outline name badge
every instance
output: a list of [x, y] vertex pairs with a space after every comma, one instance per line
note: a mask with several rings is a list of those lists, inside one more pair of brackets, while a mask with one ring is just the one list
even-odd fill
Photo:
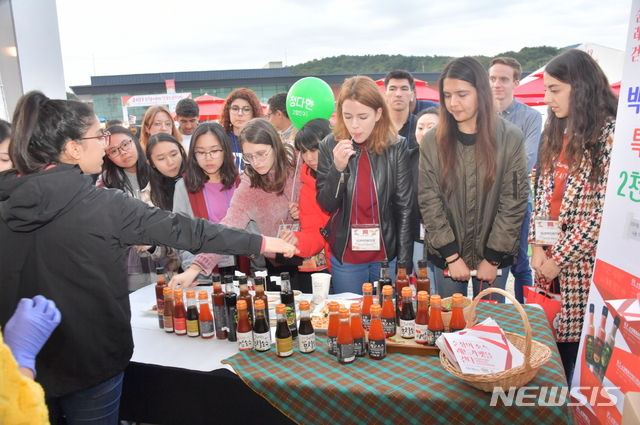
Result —
[[353, 251], [380, 251], [380, 226], [377, 224], [360, 225], [352, 225], [351, 232], [351, 247]]
[[555, 220], [544, 217], [534, 219], [535, 233], [535, 242], [537, 245], [548, 246], [555, 244], [559, 240], [561, 231], [560, 224], [559, 220]]
[[225, 255], [227, 256], [222, 256], [222, 257], [218, 263], [218, 267], [228, 267], [235, 266], [235, 256], [231, 255]]
[[280, 224], [278, 228], [277, 237], [280, 238], [280, 235], [282, 231], [300, 231], [300, 224], [298, 223], [283, 223], [285, 224]]
[[423, 241], [424, 241], [426, 232], [425, 227], [424, 221], [422, 219], [420, 222], [420, 240]]

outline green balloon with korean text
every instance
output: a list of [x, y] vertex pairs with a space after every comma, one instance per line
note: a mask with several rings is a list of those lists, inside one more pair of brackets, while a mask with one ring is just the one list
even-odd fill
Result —
[[301, 129], [308, 121], [318, 118], [329, 119], [333, 113], [335, 104], [333, 92], [328, 84], [324, 81], [315, 77], [307, 77], [299, 80], [292, 86], [288, 92], [286, 100], [286, 107], [289, 118], [297, 130]]

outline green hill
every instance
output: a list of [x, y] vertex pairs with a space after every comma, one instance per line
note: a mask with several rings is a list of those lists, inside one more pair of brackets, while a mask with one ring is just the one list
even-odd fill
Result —
[[[290, 71], [295, 75], [347, 73], [386, 73], [394, 69], [404, 69], [410, 72], [440, 72], [452, 57], [448, 56], [419, 56], [385, 55], [374, 55], [352, 56], [344, 55], [318, 59], [292, 66]], [[483, 56], [474, 56], [486, 69], [493, 58], [501, 56], [509, 56], [518, 60], [521, 64], [524, 71], [534, 71], [542, 66], [559, 53], [561, 49], [548, 46], [524, 47], [519, 52], [507, 51], [491, 57]]]

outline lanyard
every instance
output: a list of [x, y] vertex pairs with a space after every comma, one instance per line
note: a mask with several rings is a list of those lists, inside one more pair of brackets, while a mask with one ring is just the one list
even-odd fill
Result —
[[232, 147], [234, 151], [234, 158], [237, 166], [240, 172], [242, 172], [244, 167], [244, 164], [242, 160], [242, 154], [238, 143], [237, 136], [232, 132], [230, 132], [231, 136]]
[[[373, 224], [376, 224], [375, 216], [375, 212], [373, 198], [373, 185], [374, 185], [372, 173], [371, 171], [370, 176], [370, 198], [371, 208], [372, 214]], [[357, 207], [358, 199], [358, 187], [357, 172], [356, 177], [354, 194], [356, 203], [355, 220], [355, 224], [359, 224], [358, 221], [358, 205]], [[367, 154], [363, 148], [363, 155]]]
[[409, 123], [406, 140], [407, 147], [411, 146], [410, 145], [410, 140], [412, 132], [412, 125], [413, 115], [410, 111], [409, 115], [409, 119], [408, 123]]
[[[207, 208], [209, 215], [209, 221], [213, 222], [212, 217], [212, 210], [211, 208], [210, 201], [207, 190], [203, 188], [205, 200]], [[230, 205], [229, 194], [229, 190], [225, 188], [225, 193], [227, 205], [227, 209], [229, 209]]]

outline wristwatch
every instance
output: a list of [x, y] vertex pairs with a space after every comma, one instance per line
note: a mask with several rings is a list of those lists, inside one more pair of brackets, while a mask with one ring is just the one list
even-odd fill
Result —
[[498, 267], [499, 267], [500, 263], [499, 261], [489, 261], [487, 262], [493, 266]]

